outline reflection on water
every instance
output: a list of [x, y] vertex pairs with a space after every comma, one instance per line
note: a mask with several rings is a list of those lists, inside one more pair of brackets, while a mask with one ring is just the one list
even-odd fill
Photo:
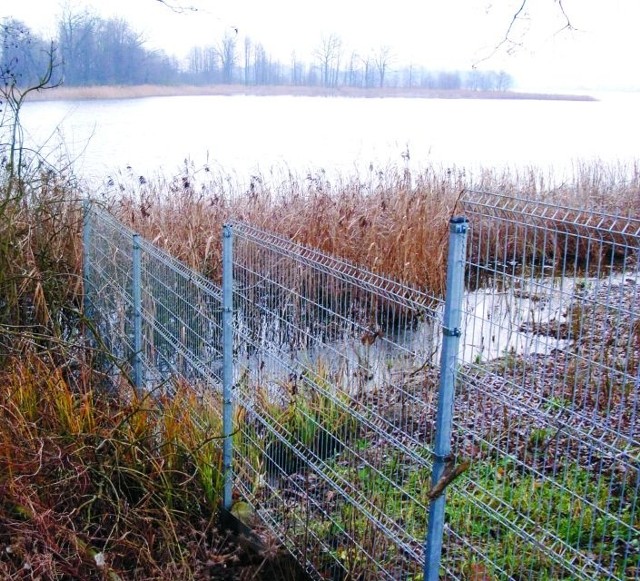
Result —
[[[241, 312], [237, 313], [235, 324], [237, 335], [236, 353], [238, 364], [236, 368], [236, 383], [242, 382], [245, 374], [251, 374], [253, 382], [267, 391], [274, 400], [285, 401], [298, 382], [302, 383], [306, 377], [317, 383], [319, 375], [330, 380], [333, 387], [353, 397], [392, 386], [394, 378], [435, 363], [440, 344], [437, 314], [433, 311], [410, 322], [407, 317], [400, 325], [371, 332], [354, 321], [309, 321], [310, 325], [303, 327], [295, 320], [284, 321], [282, 317], [264, 315], [259, 318], [248, 318]], [[283, 369], [288, 370], [288, 381], [283, 381]]]
[[[250, 372], [275, 400], [285, 401], [290, 389], [308, 373], [321, 367], [337, 388], [355, 398], [379, 390], [398, 389], [397, 379], [415, 374], [416, 370], [438, 367], [441, 349], [441, 323], [443, 308], [442, 304], [433, 311], [400, 327], [387, 329], [371, 342], [365, 341], [360, 327], [352, 321], [331, 333], [319, 330], [320, 326], [314, 325], [314, 331], [283, 323], [281, 318], [263, 316], [258, 324], [239, 317], [236, 323], [240, 340], [238, 348], [239, 357], [238, 382], [244, 373]], [[514, 356], [551, 355], [554, 351], [570, 349], [574, 339], [571, 328], [581, 324], [575, 317], [582, 317], [597, 299], [592, 294], [593, 288], [612, 288], [626, 284], [637, 284], [638, 280], [617, 274], [613, 274], [604, 281], [598, 278], [579, 279], [556, 277], [517, 280], [514, 284], [488, 287], [466, 293], [464, 298], [459, 360], [461, 364], [489, 362]], [[289, 370], [289, 382], [282, 382], [283, 365]]]
[[512, 284], [495, 285], [467, 293], [464, 300], [461, 344], [459, 357], [462, 363], [477, 363], [491, 361], [507, 356], [549, 355], [556, 350], [566, 350], [576, 338], [572, 329], [579, 330], [588, 311], [594, 309], [600, 299], [592, 295], [595, 289], [611, 289], [627, 283], [637, 284], [639, 277], [614, 273], [605, 278], [591, 277], [580, 278], [560, 277], [528, 278], [515, 279]]

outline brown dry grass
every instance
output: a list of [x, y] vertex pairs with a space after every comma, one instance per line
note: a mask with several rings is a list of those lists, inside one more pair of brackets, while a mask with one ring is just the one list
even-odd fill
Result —
[[[79, 192], [71, 178], [51, 171], [36, 171], [18, 178], [5, 173], [0, 165], [0, 579], [64, 579], [147, 580], [235, 578], [242, 574], [257, 579], [284, 578], [291, 566], [279, 563], [280, 551], [268, 546], [270, 554], [249, 554], [225, 532], [218, 531], [217, 511], [222, 488], [219, 401], [182, 382], [175, 382], [171, 399], [150, 393], [140, 399], [123, 376], [117, 386], [112, 380], [107, 391], [103, 374], [91, 365], [94, 353], [85, 345], [82, 334], [81, 234], [82, 214]], [[265, 576], [282, 568], [284, 573]]]
[[80, 276], [82, 251], [79, 232], [82, 217], [78, 190], [69, 178], [44, 172], [32, 176], [28, 182], [18, 180], [2, 183], [0, 216], [0, 360], [27, 344], [46, 350], [69, 335], [73, 322], [78, 320], [82, 285]]
[[182, 579], [207, 577], [208, 561], [231, 564], [234, 560], [234, 547], [223, 548], [225, 537], [216, 530], [217, 503], [219, 496], [221, 449], [218, 424], [202, 421], [209, 416], [212, 402], [202, 402], [187, 385], [178, 385], [172, 399], [138, 398], [125, 383], [123, 397], [94, 390], [94, 371], [84, 366], [72, 373], [51, 356], [25, 349], [20, 356], [11, 357], [0, 372], [0, 558], [0, 577], [4, 579]]
[[599, 209], [623, 216], [640, 216], [640, 167], [593, 165], [576, 166], [576, 180], [572, 183], [549, 191], [545, 174], [537, 170], [514, 172], [483, 171], [472, 179], [464, 171], [431, 168], [412, 176], [408, 170], [392, 168], [364, 179], [357, 177], [330, 182], [323, 173], [302, 178], [291, 175], [273, 186], [260, 176], [253, 176], [247, 189], [234, 188], [222, 179], [198, 186], [198, 175], [184, 174], [169, 183], [122, 183], [116, 198], [109, 201], [114, 213], [136, 230], [194, 268], [216, 279], [220, 276], [220, 236], [222, 224], [229, 219], [242, 220], [379, 273], [437, 294], [442, 294], [444, 287], [448, 219], [458, 212], [456, 202], [465, 188], [497, 192], [581, 208]]
[[165, 96], [219, 96], [242, 95], [269, 96], [311, 96], [328, 97], [393, 98], [481, 99], [508, 99], [594, 101], [592, 97], [581, 95], [530, 93], [503, 91], [444, 90], [417, 88], [365, 88], [349, 87], [331, 88], [304, 86], [272, 85], [250, 86], [235, 84], [236, 85], [152, 85], [60, 87], [35, 94], [32, 100], [76, 100], [99, 99], [123, 99]]

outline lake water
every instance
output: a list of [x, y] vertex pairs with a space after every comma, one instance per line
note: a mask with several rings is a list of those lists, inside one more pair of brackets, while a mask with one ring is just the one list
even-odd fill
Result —
[[355, 98], [264, 96], [194, 96], [112, 100], [32, 102], [25, 105], [22, 118], [29, 144], [41, 146], [51, 158], [61, 153], [75, 160], [76, 173], [99, 183], [118, 172], [136, 177], [172, 176], [179, 174], [186, 158], [198, 169], [208, 164], [210, 168], [242, 180], [255, 173], [279, 175], [284, 171], [304, 174], [322, 169], [348, 176], [390, 166], [420, 168], [433, 165], [448, 167], [534, 167], [551, 170], [556, 180], [570, 178], [577, 161], [600, 160], [610, 164], [638, 159], [638, 136], [640, 132], [640, 94], [602, 95], [599, 101], [461, 100], [394, 98]]

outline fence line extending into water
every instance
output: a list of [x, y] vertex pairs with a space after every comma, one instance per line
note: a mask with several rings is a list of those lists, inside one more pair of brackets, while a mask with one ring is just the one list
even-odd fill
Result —
[[458, 203], [465, 218], [451, 221], [448, 306], [441, 299], [241, 222], [228, 223], [224, 228], [222, 289], [182, 265], [94, 206], [87, 207], [84, 229], [86, 308], [115, 377], [129, 377], [139, 389], [170, 388], [172, 377], [221, 393], [224, 427], [225, 505], [232, 503], [232, 491], [250, 503], [265, 525], [316, 579], [529, 579], [640, 579], [639, 493], [640, 489], [640, 431], [638, 420], [640, 389], [640, 221], [482, 192], [465, 192]]

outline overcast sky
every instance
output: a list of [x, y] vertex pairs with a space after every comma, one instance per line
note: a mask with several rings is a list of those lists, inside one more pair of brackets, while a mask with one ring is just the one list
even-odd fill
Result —
[[[342, 40], [345, 52], [375, 50], [388, 45], [392, 50], [395, 64], [421, 64], [434, 69], [469, 69], [473, 67], [508, 71], [515, 77], [520, 89], [557, 90], [640, 89], [640, 34], [636, 31], [640, 21], [640, 0], [563, 0], [563, 7], [574, 29], [568, 30], [557, 0], [530, 0], [511, 31], [511, 41], [494, 50], [503, 38], [523, 0], [337, 0], [167, 0], [168, 4], [185, 10], [172, 10], [157, 0], [67, 0], [66, 4], [74, 11], [88, 7], [100, 16], [120, 16], [128, 20], [134, 29], [142, 32], [149, 45], [183, 57], [192, 45], [212, 44], [236, 28], [240, 46], [246, 36], [264, 45], [268, 52], [286, 62], [294, 49], [299, 58], [309, 59], [324, 35], [337, 34]], [[0, 17], [11, 16], [22, 20], [40, 33], [54, 34], [56, 20], [65, 3], [54, 0], [0, 0]]]

